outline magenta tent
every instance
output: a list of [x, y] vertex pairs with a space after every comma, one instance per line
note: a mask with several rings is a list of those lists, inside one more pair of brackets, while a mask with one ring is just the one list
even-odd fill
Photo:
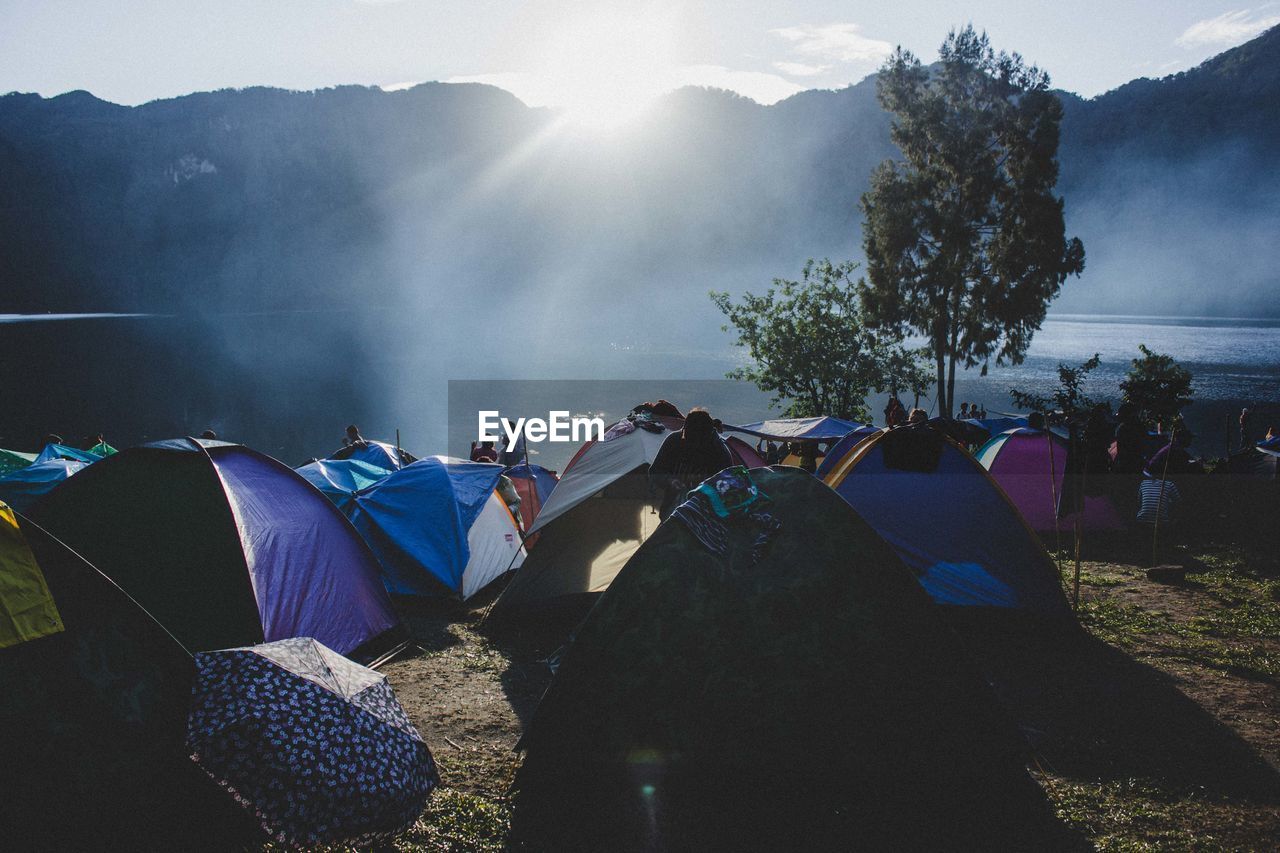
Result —
[[[1015, 428], [996, 435], [978, 450], [976, 458], [1005, 492], [1033, 530], [1043, 533], [1054, 531], [1058, 505], [1063, 489], [1063, 483], [1069, 447], [1067, 441], [1054, 433], [1026, 428]], [[1085, 495], [1082, 516], [1082, 529], [1086, 531], [1103, 531], [1124, 530], [1125, 523], [1108, 495]], [[1077, 515], [1073, 512], [1057, 517], [1057, 529], [1073, 530]]]

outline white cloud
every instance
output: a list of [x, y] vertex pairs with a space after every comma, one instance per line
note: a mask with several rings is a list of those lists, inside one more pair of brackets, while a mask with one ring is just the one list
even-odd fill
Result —
[[1264, 31], [1280, 23], [1280, 15], [1258, 15], [1263, 9], [1230, 11], [1216, 17], [1202, 20], [1190, 25], [1174, 42], [1180, 47], [1198, 47], [1205, 46], [1222, 47], [1240, 44], [1260, 34]]
[[832, 66], [827, 64], [821, 65], [811, 65], [803, 63], [795, 62], [778, 61], [773, 63], [773, 67], [782, 72], [791, 76], [802, 77], [816, 76], [825, 73], [830, 70]]
[[804, 56], [831, 62], [852, 63], [880, 63], [892, 52], [892, 46], [887, 42], [869, 38], [862, 34], [860, 25], [853, 23], [832, 23], [820, 26], [807, 24], [770, 30], [774, 34], [792, 44], [795, 51]]

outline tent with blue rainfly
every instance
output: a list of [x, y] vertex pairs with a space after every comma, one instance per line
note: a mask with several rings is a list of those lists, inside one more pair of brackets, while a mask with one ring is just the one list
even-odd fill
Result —
[[1123, 531], [1127, 525], [1107, 494], [1082, 494], [1082, 511], [1060, 511], [1064, 489], [1067, 461], [1070, 448], [1067, 440], [1050, 431], [1025, 428], [1013, 428], [993, 437], [978, 450], [974, 456], [1000, 486], [1032, 529], [1042, 533], [1072, 529], [1079, 520], [1084, 531]]
[[101, 460], [103, 456], [91, 450], [85, 450], [61, 444], [51, 444], [46, 445], [37, 456], [35, 460], [36, 463], [62, 459], [82, 462], [88, 464]]
[[1038, 614], [1067, 616], [1070, 611], [1054, 563], [1013, 505], [983, 467], [954, 441], [926, 426], [888, 429], [858, 444], [833, 461], [823, 478], [892, 546], [936, 602], [947, 605], [1006, 609]]
[[[386, 588], [394, 594], [428, 596], [455, 594], [467, 599], [510, 569], [519, 568], [525, 556], [516, 520], [495, 490], [503, 470], [500, 466], [443, 457], [428, 457], [391, 473], [366, 487], [341, 495], [341, 508], [378, 558]], [[318, 486], [327, 469], [314, 462], [298, 472]], [[361, 469], [354, 474], [370, 473]]]
[[311, 636], [340, 653], [362, 661], [375, 660], [401, 646], [407, 634], [382, 584], [376, 558], [334, 505], [287, 466], [241, 445], [186, 437], [130, 448], [92, 465], [40, 500], [31, 510], [32, 518], [82, 554], [164, 624], [192, 651], [220, 649], [300, 636]]
[[25, 512], [41, 498], [52, 491], [69, 478], [86, 467], [86, 462], [59, 459], [52, 459], [35, 463], [12, 472], [0, 478], [0, 499], [18, 511]]
[[847, 454], [849, 450], [871, 435], [879, 433], [883, 430], [869, 423], [849, 433], [833, 446], [824, 457], [816, 470], [815, 475], [821, 478], [841, 459]]
[[383, 468], [397, 470], [416, 461], [417, 457], [390, 443], [374, 440], [364, 440], [361, 444], [347, 445], [332, 453], [327, 459], [334, 460], [356, 459]]
[[334, 460], [322, 459], [304, 465], [296, 469], [298, 473], [310, 482], [345, 513], [349, 515], [357, 493], [372, 486], [392, 473], [395, 469], [383, 467], [357, 459]]

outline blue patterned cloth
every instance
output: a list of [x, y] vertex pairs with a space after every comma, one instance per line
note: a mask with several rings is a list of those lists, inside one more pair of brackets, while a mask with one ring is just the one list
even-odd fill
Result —
[[744, 466], [734, 466], [720, 472], [689, 492], [686, 500], [672, 511], [671, 517], [682, 522], [708, 551], [719, 556], [727, 555], [732, 525], [749, 529], [754, 535], [751, 545], [752, 563], [758, 562], [782, 525], [767, 510], [769, 497], [757, 487]]
[[407, 829], [417, 819], [439, 777], [430, 752], [395, 697], [384, 677], [339, 655], [311, 639], [299, 638], [247, 648], [196, 654], [197, 673], [188, 720], [187, 746], [191, 759], [256, 817], [272, 839], [297, 847], [333, 843], [368, 844], [385, 840]]

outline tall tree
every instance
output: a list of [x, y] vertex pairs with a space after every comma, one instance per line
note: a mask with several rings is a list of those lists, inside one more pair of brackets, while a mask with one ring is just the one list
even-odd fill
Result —
[[880, 71], [876, 90], [881, 104], [893, 114], [892, 138], [905, 160], [884, 162], [873, 172], [870, 190], [862, 196], [863, 240], [869, 281], [861, 291], [871, 321], [924, 337], [935, 366], [940, 412], [952, 415], [956, 362], [967, 368], [981, 364], [984, 376], [990, 361], [1020, 363], [1052, 300], [1068, 276], [1083, 271], [1084, 249], [1079, 238], [1066, 239], [1062, 200], [1055, 195], [1061, 104], [1049, 88], [1049, 76], [1015, 54], [993, 51], [986, 36], [969, 27], [948, 34], [937, 66], [926, 68], [913, 54], [898, 47]]
[[905, 349], [891, 331], [873, 329], [865, 321], [857, 288], [851, 276], [857, 264], [807, 261], [800, 280], [775, 279], [772, 287], [762, 295], [745, 294], [735, 303], [727, 292], [712, 292], [710, 296], [727, 318], [738, 336], [737, 345], [747, 348], [753, 363], [730, 372], [728, 377], [750, 381], [774, 395], [774, 403], [787, 402], [785, 417], [829, 415], [856, 421], [869, 421], [865, 400], [869, 392], [910, 387], [919, 380], [919, 358], [915, 351]]

